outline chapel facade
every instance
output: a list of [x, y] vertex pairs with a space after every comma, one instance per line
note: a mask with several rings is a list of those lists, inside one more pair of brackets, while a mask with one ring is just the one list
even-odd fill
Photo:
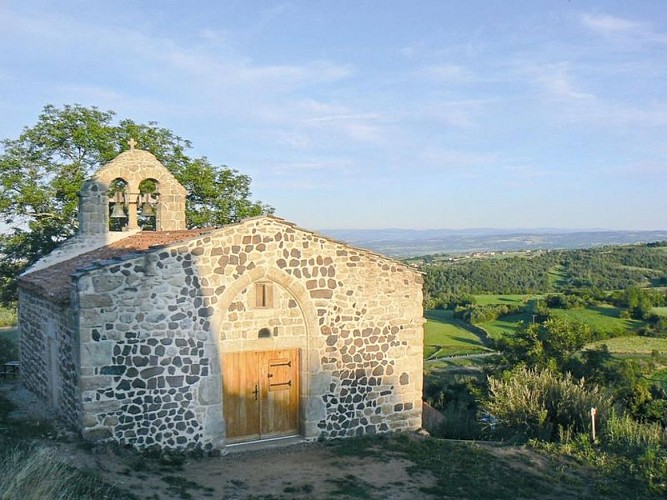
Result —
[[[308, 439], [341, 437], [417, 429], [421, 426], [423, 350], [422, 276], [413, 269], [381, 255], [354, 248], [272, 216], [261, 216], [219, 228], [187, 230], [185, 220], [185, 190], [153, 155], [131, 147], [87, 180], [80, 194], [79, 235], [21, 275], [19, 283], [20, 364], [26, 386], [56, 409], [64, 420], [89, 440], [112, 440], [137, 447], [221, 449], [235, 443], [294, 435]], [[142, 218], [153, 231], [139, 228]], [[142, 192], [146, 179], [151, 191]]]

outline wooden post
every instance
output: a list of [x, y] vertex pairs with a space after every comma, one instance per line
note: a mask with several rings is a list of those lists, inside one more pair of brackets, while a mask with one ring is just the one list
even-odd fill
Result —
[[592, 429], [592, 436], [594, 442], [596, 439], [596, 423], [595, 419], [597, 411], [596, 408], [592, 407], [590, 411], [591, 415]]

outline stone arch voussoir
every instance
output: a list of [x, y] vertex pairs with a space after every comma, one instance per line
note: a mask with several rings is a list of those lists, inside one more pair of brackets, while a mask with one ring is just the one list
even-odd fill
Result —
[[214, 330], [213, 334], [217, 332], [223, 315], [231, 303], [238, 294], [253, 283], [262, 280], [269, 280], [281, 286], [289, 292], [298, 304], [305, 321], [306, 327], [306, 334], [309, 338], [318, 331], [318, 326], [316, 311], [309, 294], [305, 288], [297, 279], [285, 272], [277, 268], [271, 267], [256, 267], [239, 278], [227, 288], [218, 299], [216, 310], [212, 324]]

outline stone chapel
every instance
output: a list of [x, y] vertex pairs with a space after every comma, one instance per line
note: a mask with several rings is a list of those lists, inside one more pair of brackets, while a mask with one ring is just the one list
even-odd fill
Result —
[[137, 447], [222, 449], [236, 443], [299, 435], [305, 439], [344, 437], [416, 429], [421, 426], [423, 323], [421, 275], [409, 267], [378, 254], [351, 247], [273, 216], [256, 217], [219, 228], [187, 230], [185, 218], [186, 191], [151, 153], [137, 149], [131, 140], [130, 147], [86, 181], [80, 193], [78, 235], [29, 269], [19, 280], [20, 367], [25, 385], [51, 405], [68, 424], [90, 440], [111, 440]]

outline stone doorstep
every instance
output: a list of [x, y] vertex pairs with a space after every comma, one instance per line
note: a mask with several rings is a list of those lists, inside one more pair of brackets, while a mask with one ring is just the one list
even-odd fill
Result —
[[293, 436], [285, 436], [237, 443], [227, 444], [223, 450], [223, 454], [271, 449], [291, 446], [312, 441], [307, 439], [300, 435], [295, 435]]

